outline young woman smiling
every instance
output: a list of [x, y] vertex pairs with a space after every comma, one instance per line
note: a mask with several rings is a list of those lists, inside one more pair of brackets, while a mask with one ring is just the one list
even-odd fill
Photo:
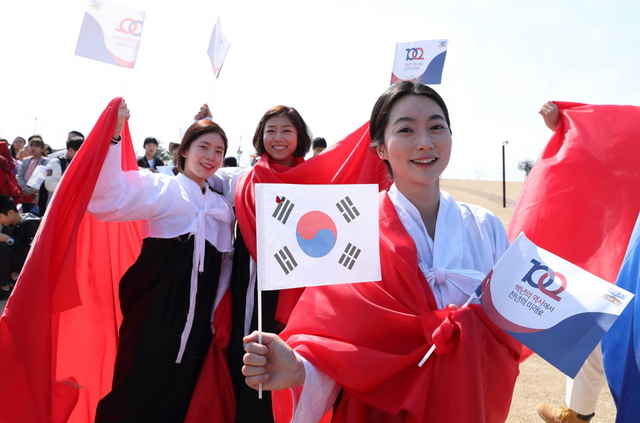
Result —
[[223, 196], [213, 191], [206, 182], [222, 164], [227, 147], [226, 134], [216, 123], [205, 120], [196, 122], [187, 129], [179, 149], [178, 175], [174, 177], [147, 171], [122, 171], [120, 133], [130, 114], [125, 102], [120, 104], [114, 136], [88, 208], [92, 215], [103, 221], [143, 221], [143, 242], [139, 257], [123, 276], [119, 286], [121, 312], [123, 316], [111, 392], [98, 403], [95, 422], [184, 422], [199, 373], [212, 338], [211, 318], [222, 268], [229, 258], [232, 248], [233, 209]]
[[[273, 422], [273, 413], [269, 392], [264, 392], [265, 399], [259, 400], [256, 392], [246, 385], [241, 371], [244, 352], [243, 337], [257, 328], [256, 232], [255, 183], [320, 184], [348, 184], [369, 183], [388, 188], [388, 177], [379, 159], [369, 151], [369, 139], [365, 125], [344, 139], [307, 162], [304, 158], [311, 146], [311, 135], [304, 121], [296, 109], [285, 106], [274, 106], [263, 115], [255, 131], [253, 144], [259, 158], [258, 163], [238, 179], [226, 180], [222, 183], [214, 177], [210, 181], [234, 199], [238, 227], [234, 249], [233, 272], [231, 287], [233, 303], [233, 328], [227, 356], [237, 399], [236, 422]], [[263, 292], [263, 330], [270, 332], [279, 333], [289, 321], [289, 316], [303, 290], [299, 289]], [[212, 116], [206, 104], [194, 118], [199, 119]], [[344, 165], [348, 160], [352, 165]], [[221, 176], [219, 171], [215, 177]]]
[[[264, 333], [262, 346], [255, 332], [244, 339], [247, 344], [243, 370], [248, 387], [276, 390], [299, 387], [293, 422], [317, 422], [324, 413], [333, 407], [333, 422], [417, 423], [422, 422], [502, 422], [506, 420], [523, 347], [491, 322], [477, 303], [460, 309], [508, 247], [506, 234], [498, 218], [486, 209], [456, 201], [439, 187], [439, 179], [450, 159], [452, 143], [448, 111], [442, 98], [432, 89], [419, 83], [403, 81], [391, 86], [378, 100], [372, 111], [370, 126], [373, 150], [387, 166], [394, 183], [388, 191], [381, 192], [379, 197], [382, 280], [363, 283], [317, 287], [305, 289], [281, 336]], [[421, 368], [417, 365], [434, 343], [436, 351]], [[274, 396], [276, 410], [287, 410], [281, 403], [283, 392]]]

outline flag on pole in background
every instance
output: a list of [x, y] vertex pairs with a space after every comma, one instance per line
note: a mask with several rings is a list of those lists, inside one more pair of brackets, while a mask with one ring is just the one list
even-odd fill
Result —
[[448, 45], [448, 39], [440, 40], [432, 40], [397, 43], [391, 79], [391, 84], [401, 80], [405, 80], [416, 81], [425, 84], [440, 84]]
[[257, 241], [258, 245], [258, 278], [260, 291], [381, 280], [380, 270], [377, 197], [378, 186], [374, 184], [361, 185], [304, 185], [282, 184], [256, 184]]
[[521, 233], [483, 282], [481, 299], [482, 305], [488, 317], [497, 325], [564, 373], [573, 379], [586, 359], [634, 296], [624, 289], [612, 285], [606, 281], [535, 245]]
[[210, 59], [213, 71], [217, 79], [222, 68], [225, 59], [230, 47], [230, 43], [222, 33], [220, 21], [220, 16], [218, 19], [213, 29], [207, 53]]
[[637, 299], [640, 292], [640, 216], [639, 216], [629, 243], [623, 264], [617, 279], [616, 286], [635, 293], [636, 297], [631, 300], [631, 306], [627, 307], [619, 318], [602, 340], [603, 362], [608, 383], [617, 408], [616, 422], [636, 422], [640, 420], [640, 303]]
[[126, 68], [133, 68], [137, 57], [146, 12], [123, 7], [100, 0], [91, 0], [85, 13], [74, 55]]

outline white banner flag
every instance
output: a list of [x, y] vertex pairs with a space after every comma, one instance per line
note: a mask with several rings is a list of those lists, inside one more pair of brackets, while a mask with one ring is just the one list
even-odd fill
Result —
[[230, 47], [230, 43], [223, 34], [221, 28], [220, 19], [219, 17], [213, 29], [207, 53], [210, 59], [213, 71], [216, 77], [218, 77], [229, 49]]
[[481, 301], [487, 316], [500, 327], [570, 377], [574, 377], [588, 356], [628, 304], [634, 295], [535, 245], [521, 233], [495, 266], [483, 283]]
[[391, 80], [391, 84], [401, 80], [417, 81], [424, 84], [440, 84], [448, 45], [448, 39], [442, 40], [432, 40], [401, 43], [396, 43], [396, 49]]
[[133, 68], [137, 57], [146, 12], [127, 8], [99, 0], [91, 0], [85, 13], [76, 48], [75, 55], [126, 68]]
[[256, 207], [259, 290], [277, 290], [289, 288], [373, 281], [380, 281], [379, 235], [377, 193], [378, 189], [376, 184], [340, 185], [256, 184]]

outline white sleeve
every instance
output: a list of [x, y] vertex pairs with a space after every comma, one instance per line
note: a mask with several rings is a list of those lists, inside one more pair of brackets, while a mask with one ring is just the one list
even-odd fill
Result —
[[302, 359], [305, 370], [305, 379], [300, 397], [297, 402], [297, 406], [293, 415], [292, 423], [311, 423], [318, 422], [329, 410], [333, 405], [341, 389], [339, 385], [331, 378], [319, 370], [303, 357], [295, 353]]
[[207, 181], [210, 186], [217, 191], [222, 193], [223, 195], [231, 205], [232, 207], [236, 206], [234, 202], [235, 198], [235, 188], [240, 177], [249, 170], [238, 167], [233, 167], [231, 168], [221, 168], [210, 178]]
[[166, 175], [154, 174], [147, 170], [126, 172], [121, 169], [121, 146], [119, 142], [110, 146], [104, 162], [88, 207], [88, 212], [98, 219], [105, 221], [124, 221], [147, 220], [156, 218], [170, 210], [176, 195], [164, 195], [171, 188], [170, 182], [174, 179]]

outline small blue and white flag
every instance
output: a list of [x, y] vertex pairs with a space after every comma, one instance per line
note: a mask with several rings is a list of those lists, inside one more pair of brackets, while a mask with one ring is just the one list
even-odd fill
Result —
[[259, 290], [271, 290], [381, 280], [379, 252], [379, 243], [377, 185], [308, 185], [286, 184], [256, 184], [256, 207]]
[[207, 54], [210, 60], [214, 74], [218, 78], [230, 47], [230, 43], [222, 32], [221, 28], [220, 17], [218, 19], [213, 29], [207, 52]]
[[443, 69], [448, 47], [448, 39], [440, 39], [438, 40], [429, 40], [399, 43], [396, 44], [392, 74], [391, 79], [391, 84], [403, 80], [416, 81], [425, 84], [441, 84]]
[[565, 374], [573, 378], [591, 353], [634, 296], [623, 288], [616, 286], [537, 246], [521, 233], [487, 276], [481, 285], [481, 300], [484, 311], [493, 322]]

